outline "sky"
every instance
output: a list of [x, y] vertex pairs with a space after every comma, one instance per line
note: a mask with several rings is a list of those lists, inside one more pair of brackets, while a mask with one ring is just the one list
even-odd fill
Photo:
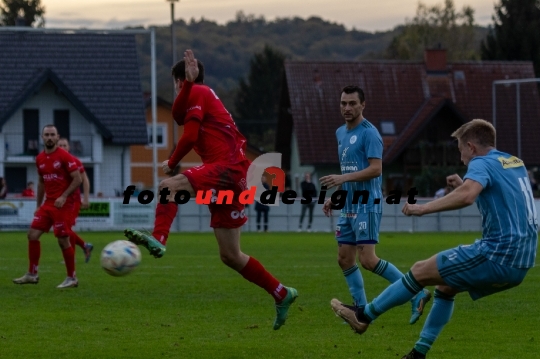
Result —
[[[336, 1], [326, 0], [181, 0], [175, 3], [175, 18], [184, 20], [205, 18], [223, 24], [234, 19], [237, 12], [242, 11], [246, 14], [262, 15], [268, 20], [279, 18], [297, 16], [303, 18], [317, 16], [329, 21], [340, 23], [348, 28], [373, 32], [388, 30], [414, 16], [418, 0], [340, 0]], [[46, 28], [104, 28], [109, 29], [140, 25], [170, 25], [170, 3], [165, 0], [52, 0], [40, 0], [45, 9]], [[458, 11], [465, 5], [471, 6], [475, 11], [475, 22], [480, 25], [488, 25], [491, 21], [495, 0], [453, 0]], [[421, 0], [426, 5], [443, 4], [444, 0]]]

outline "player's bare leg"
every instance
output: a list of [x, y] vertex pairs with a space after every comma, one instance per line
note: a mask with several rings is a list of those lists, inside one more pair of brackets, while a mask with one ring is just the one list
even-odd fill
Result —
[[166, 253], [166, 243], [170, 230], [173, 221], [176, 216], [178, 208], [174, 198], [176, 192], [183, 191], [187, 191], [193, 198], [196, 193], [185, 175], [181, 174], [161, 181], [159, 188], [159, 192], [166, 187], [170, 192], [167, 204], [157, 203], [154, 229], [152, 234], [130, 228], [126, 229], [124, 233], [128, 240], [136, 244], [145, 247], [155, 258], [160, 258]]
[[238, 272], [247, 280], [266, 290], [275, 300], [276, 317], [273, 326], [273, 330], [278, 330], [285, 322], [287, 318], [290, 305], [295, 301], [298, 296], [296, 289], [284, 286], [265, 269], [260, 262], [242, 252], [240, 248], [240, 238], [241, 228], [236, 228], [232, 229], [228, 228], [214, 228], [214, 232], [218, 243], [220, 253], [220, 257], [223, 263]]
[[38, 267], [40, 256], [41, 251], [39, 238], [44, 232], [36, 229], [30, 228], [27, 234], [28, 243], [29, 268], [28, 272], [19, 278], [13, 279], [13, 283], [18, 284], [37, 284], [39, 281], [38, 271]]

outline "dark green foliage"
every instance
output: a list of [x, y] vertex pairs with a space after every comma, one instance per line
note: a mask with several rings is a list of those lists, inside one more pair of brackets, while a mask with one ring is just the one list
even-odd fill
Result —
[[482, 59], [487, 60], [522, 60], [533, 61], [536, 77], [540, 77], [540, 1], [536, 0], [500, 0], [495, 6], [495, 13], [493, 17], [494, 24], [482, 45]]
[[449, 61], [472, 60], [479, 59], [480, 55], [479, 50], [481, 40], [474, 35], [481, 29], [474, 26], [474, 10], [468, 6], [464, 6], [461, 12], [456, 11], [453, 0], [445, 0], [444, 5], [428, 6], [420, 2], [417, 7], [416, 16], [402, 27], [402, 31], [393, 39], [388, 48], [386, 56], [390, 59], [413, 60], [422, 60], [425, 48], [432, 48], [440, 46], [446, 50]]
[[3, 0], [0, 4], [0, 26], [15, 26], [17, 18], [20, 14], [24, 18], [26, 26], [44, 27], [45, 21], [44, 17], [45, 9], [41, 4], [41, 0]]

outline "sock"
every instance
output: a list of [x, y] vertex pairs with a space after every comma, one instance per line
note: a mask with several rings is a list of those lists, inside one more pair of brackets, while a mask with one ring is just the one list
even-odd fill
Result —
[[38, 272], [38, 266], [41, 252], [40, 241], [38, 240], [29, 240], [28, 243], [29, 266], [28, 274], [29, 273], [35, 276]]
[[403, 276], [401, 280], [395, 282], [385, 289], [381, 294], [365, 307], [364, 314], [372, 320], [375, 319], [385, 312], [392, 308], [403, 304], [410, 300], [419, 292], [424, 288], [416, 281], [416, 280], [410, 271], [405, 275]]
[[416, 343], [414, 349], [425, 355], [430, 350], [433, 343], [437, 338], [446, 324], [448, 323], [452, 315], [454, 306], [454, 296], [449, 296], [435, 289], [434, 296], [434, 303], [429, 313], [421, 333], [420, 338]]
[[354, 306], [361, 306], [366, 304], [367, 302], [362, 275], [356, 263], [354, 266], [350, 268], [342, 271], [344, 275], [354, 302]]
[[255, 284], [264, 289], [274, 298], [277, 303], [283, 300], [287, 294], [287, 289], [263, 267], [261, 263], [251, 256], [244, 268], [238, 272], [247, 280]]
[[62, 253], [64, 258], [65, 266], [66, 264], [67, 276], [70, 277], [75, 277], [75, 271], [74, 250], [71, 246], [65, 249], [62, 249]]
[[[85, 247], [85, 243], [86, 244], [84, 240], [76, 233], [72, 231], [72, 234], [75, 238], [75, 244], [82, 248], [84, 251]], [[75, 248], [72, 244], [72, 246], [74, 249], [75, 251]], [[70, 238], [71, 240], [71, 236], [70, 234]]]
[[170, 230], [171, 226], [177, 214], [178, 206], [174, 201], [164, 205], [165, 204], [157, 203], [156, 212], [154, 226], [153, 236], [165, 246]]
[[373, 270], [373, 273], [380, 275], [391, 283], [395, 282], [403, 277], [403, 273], [400, 272], [393, 264], [388, 262], [385, 260], [380, 259], [379, 261]]

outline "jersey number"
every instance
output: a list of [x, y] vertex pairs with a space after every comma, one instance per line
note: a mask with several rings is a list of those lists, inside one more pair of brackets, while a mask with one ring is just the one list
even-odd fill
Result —
[[534, 199], [531, 186], [530, 187], [530, 182], [528, 177], [518, 178], [520, 185], [521, 189], [525, 198], [526, 206], [527, 204], [528, 220], [529, 224], [533, 224], [538, 225], [536, 206], [534, 202]]

